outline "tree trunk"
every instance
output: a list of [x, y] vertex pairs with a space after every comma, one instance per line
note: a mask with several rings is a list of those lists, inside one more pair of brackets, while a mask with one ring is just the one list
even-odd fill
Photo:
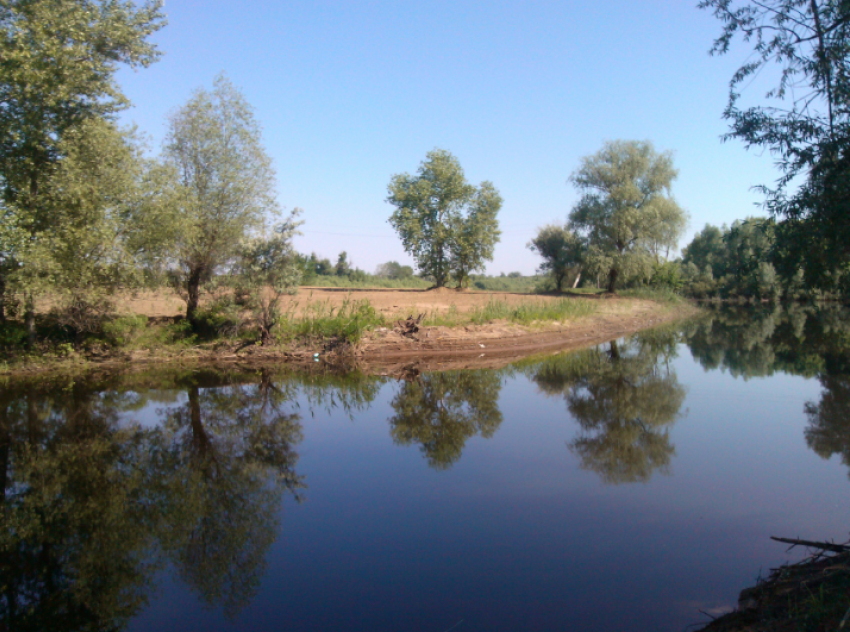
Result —
[[203, 426], [198, 385], [194, 385], [188, 388], [188, 398], [190, 410], [190, 420], [192, 431], [192, 443], [197, 455], [205, 459], [209, 451], [210, 443], [209, 438]]
[[577, 288], [581, 279], [582, 274], [580, 270], [577, 274], [572, 286], [573, 289]]
[[565, 277], [565, 274], [560, 274], [556, 276], [556, 285], [557, 291], [559, 294], [562, 290], [562, 287], [563, 281]]
[[608, 275], [608, 284], [607, 291], [612, 294], [616, 293], [616, 284], [618, 276], [618, 270], [615, 268], [611, 268]]
[[28, 346], [31, 348], [35, 345], [36, 337], [35, 312], [34, 298], [32, 294], [28, 293], [25, 299], [25, 326], [27, 333]]
[[201, 278], [203, 271], [203, 267], [196, 267], [191, 270], [187, 282], [187, 309], [186, 316], [194, 329], [197, 324], [197, 318], [196, 314], [199, 304]]

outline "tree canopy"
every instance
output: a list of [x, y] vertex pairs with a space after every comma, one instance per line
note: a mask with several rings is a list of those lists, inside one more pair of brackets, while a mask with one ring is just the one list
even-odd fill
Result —
[[[774, 215], [785, 220], [777, 227], [777, 264], [784, 277], [790, 278], [802, 268], [808, 284], [829, 288], [850, 286], [850, 215], [846, 212], [850, 201], [850, 25], [850, 4], [831, 0], [766, 0], [761, 2], [724, 0], [702, 0], [698, 6], [712, 11], [724, 25], [710, 52], [725, 55], [736, 37], [753, 44], [753, 53], [730, 79], [729, 97], [724, 116], [731, 122], [727, 138], [741, 139], [747, 147], [769, 148], [783, 174], [774, 186], [758, 187], [766, 194], [766, 207]], [[765, 105], [741, 106], [742, 91], [763, 68], [774, 65], [780, 70], [778, 81], [765, 95]]]
[[183, 189], [180, 208], [182, 222], [180, 234], [174, 245], [174, 255], [178, 265], [177, 286], [187, 299], [187, 318], [195, 324], [201, 287], [211, 279], [216, 270], [234, 259], [242, 242], [253, 232], [259, 230], [267, 219], [279, 213], [275, 192], [275, 176], [271, 161], [262, 146], [260, 128], [254, 117], [252, 109], [239, 91], [222, 75], [215, 80], [212, 92], [198, 89], [188, 103], [171, 117], [165, 148], [166, 161], [176, 172]]
[[421, 163], [417, 175], [402, 174], [394, 175], [388, 187], [388, 202], [397, 208], [388, 219], [401, 238], [405, 250], [413, 257], [420, 272], [433, 278], [437, 287], [445, 286], [452, 275], [461, 287], [465, 284], [471, 271], [483, 270], [485, 261], [492, 260], [494, 247], [501, 235], [496, 217], [501, 207], [502, 199], [492, 183], [484, 181], [478, 188], [468, 183], [458, 160], [446, 150], [436, 149], [427, 154], [426, 160]]
[[580, 269], [584, 256], [585, 242], [566, 226], [561, 226], [552, 224], [539, 229], [538, 234], [528, 243], [528, 248], [536, 252], [543, 258], [543, 263], [539, 266], [540, 271], [550, 273], [555, 282], [557, 290], [561, 291], [564, 280], [571, 274], [576, 282], [580, 276]]
[[597, 154], [583, 158], [580, 166], [569, 179], [583, 195], [569, 215], [569, 225], [587, 240], [588, 248], [586, 259], [587, 267], [607, 276], [609, 292], [615, 292], [618, 280], [649, 275], [652, 263], [657, 260], [661, 250], [675, 247], [686, 223], [686, 214], [671, 196], [671, 184], [677, 175], [670, 152], [658, 154], [650, 142], [630, 141], [608, 141]]
[[44, 264], [39, 258], [44, 249], [29, 247], [48, 231], [55, 230], [54, 218], [42, 195], [56, 171], [57, 165], [67, 154], [69, 133], [80, 133], [80, 127], [93, 121], [110, 117], [129, 104], [113, 79], [119, 66], [148, 66], [160, 55], [148, 38], [166, 24], [159, 0], [140, 4], [126, 0], [10, 0], [0, 4], [0, 104], [0, 184], [2, 191], [0, 242], [0, 322], [4, 319], [6, 287], [27, 294], [27, 321], [32, 335], [34, 326], [33, 281], [44, 281], [44, 276], [27, 268]]

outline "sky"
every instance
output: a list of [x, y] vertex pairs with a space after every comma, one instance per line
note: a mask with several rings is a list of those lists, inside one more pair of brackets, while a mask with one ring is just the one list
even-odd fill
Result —
[[[707, 223], [719, 225], [763, 212], [754, 184], [771, 184], [779, 177], [769, 151], [745, 148], [738, 140], [720, 142], [729, 125], [722, 118], [732, 74], [751, 54], [743, 44], [721, 58], [707, 53], [722, 24], [709, 12], [677, 0], [597, 0], [593, 2], [517, 0], [270, 1], [167, 0], [168, 25], [153, 37], [164, 56], [147, 69], [119, 71], [118, 80], [134, 107], [122, 115], [123, 122], [136, 124], [157, 151], [166, 132], [168, 115], [186, 103], [196, 88], [211, 88], [215, 75], [224, 72], [252, 105], [277, 172], [279, 204], [286, 209], [302, 208], [304, 224], [295, 247], [333, 259], [345, 249], [354, 265], [370, 272], [386, 260], [413, 263], [387, 220], [393, 209], [386, 201], [388, 184], [395, 173], [415, 173], [430, 149], [446, 149], [458, 159], [470, 183], [492, 182], [505, 200], [499, 216], [502, 235], [486, 273], [534, 272], [541, 260], [526, 247], [539, 226], [564, 222], [579, 196], [568, 180], [582, 157], [597, 152], [606, 140], [650, 140], [658, 151], [671, 151], [679, 175], [671, 191], [691, 219], [682, 247]], [[765, 91], [751, 84], [744, 96], [756, 99]]]

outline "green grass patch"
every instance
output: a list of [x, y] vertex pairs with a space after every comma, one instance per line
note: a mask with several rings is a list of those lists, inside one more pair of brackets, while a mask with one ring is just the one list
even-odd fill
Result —
[[618, 292], [619, 295], [628, 298], [651, 300], [663, 303], [674, 304], [681, 304], [686, 300], [678, 293], [668, 288], [660, 288], [642, 287], [623, 290]]
[[504, 321], [524, 325], [530, 325], [543, 322], [559, 322], [591, 315], [598, 309], [595, 303], [564, 298], [552, 301], [531, 300], [513, 306], [502, 300], [492, 299], [484, 306], [477, 307], [465, 313], [459, 313], [453, 304], [447, 312], [427, 316], [424, 324], [438, 326], [456, 326], [466, 324], [480, 325], [500, 321]]
[[360, 341], [366, 332], [385, 324], [384, 319], [368, 301], [354, 301], [347, 298], [340, 307], [334, 308], [327, 302], [310, 303], [303, 314], [295, 319], [291, 311], [284, 315], [275, 331], [278, 342], [285, 343], [296, 341], [311, 343], [333, 341], [355, 344]]

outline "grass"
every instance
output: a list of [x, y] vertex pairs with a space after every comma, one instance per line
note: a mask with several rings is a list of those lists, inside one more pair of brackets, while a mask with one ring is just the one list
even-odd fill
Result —
[[327, 302], [309, 303], [303, 315], [298, 318], [292, 317], [294, 308], [285, 314], [275, 331], [278, 342], [285, 344], [296, 342], [312, 343], [333, 340], [354, 345], [361, 340], [365, 332], [386, 324], [384, 319], [367, 300], [353, 301], [347, 298], [340, 307], [334, 308]]
[[497, 321], [505, 321], [528, 326], [544, 322], [559, 322], [591, 315], [597, 310], [597, 305], [588, 302], [563, 299], [552, 301], [536, 301], [532, 300], [516, 305], [510, 305], [504, 301], [492, 299], [486, 305], [475, 308], [465, 313], [458, 312], [455, 306], [451, 306], [447, 312], [430, 315], [424, 320], [427, 325], [457, 326], [467, 324], [481, 325]]
[[628, 298], [651, 300], [662, 303], [677, 305], [687, 301], [681, 295], [669, 288], [659, 288], [644, 287], [622, 290], [618, 292], [620, 296]]

